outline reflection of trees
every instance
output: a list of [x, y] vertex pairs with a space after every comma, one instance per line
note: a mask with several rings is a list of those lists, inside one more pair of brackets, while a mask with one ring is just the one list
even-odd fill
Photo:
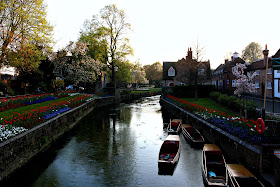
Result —
[[104, 180], [109, 185], [113, 184], [117, 186], [124, 185], [123, 181], [129, 181], [133, 176], [133, 172], [135, 169], [136, 162], [134, 158], [135, 156], [135, 137], [130, 129], [130, 123], [132, 115], [131, 113], [131, 109], [127, 107], [123, 107], [118, 110], [112, 111], [115, 113], [108, 116], [109, 110], [105, 109], [94, 111], [84, 118], [80, 123], [79, 130], [78, 128], [76, 143], [69, 147], [69, 152], [74, 155], [75, 159], [71, 159], [72, 165], [76, 165], [85, 169], [88, 176], [89, 175], [97, 175], [103, 180], [99, 182], [104, 184]]

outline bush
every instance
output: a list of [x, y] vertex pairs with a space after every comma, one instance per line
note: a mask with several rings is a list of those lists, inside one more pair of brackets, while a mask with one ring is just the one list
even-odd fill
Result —
[[211, 97], [209, 98], [215, 99], [213, 100], [218, 101], [219, 96], [222, 95], [220, 92], [210, 92], [209, 96]]
[[[185, 85], [181, 86], [175, 86], [173, 89], [173, 94], [175, 97], [188, 98], [194, 98], [195, 96], [195, 86], [192, 86]], [[198, 97], [202, 98], [203, 97], [209, 97], [210, 92], [214, 90], [214, 86], [212, 85], [198, 85], [197, 87], [198, 93]]]

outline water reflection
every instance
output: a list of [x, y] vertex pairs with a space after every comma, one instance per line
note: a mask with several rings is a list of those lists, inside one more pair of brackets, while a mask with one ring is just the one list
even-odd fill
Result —
[[[159, 96], [155, 97], [149, 97], [130, 104], [121, 104], [115, 107], [99, 109], [91, 113], [82, 120], [69, 138], [50, 150], [51, 156], [47, 163], [35, 162], [29, 164], [25, 171], [27, 180], [23, 180], [22, 186], [203, 186], [201, 174], [201, 150], [191, 148], [181, 135], [181, 153], [179, 161], [176, 167], [173, 171], [172, 175], [158, 175], [158, 156], [160, 147], [167, 135], [166, 129], [164, 127], [164, 122], [170, 120], [168, 115], [167, 119], [163, 116], [159, 102]], [[42, 168], [36, 173], [32, 173], [36, 168]], [[45, 159], [41, 156], [39, 160]], [[43, 155], [49, 157], [47, 153]]]

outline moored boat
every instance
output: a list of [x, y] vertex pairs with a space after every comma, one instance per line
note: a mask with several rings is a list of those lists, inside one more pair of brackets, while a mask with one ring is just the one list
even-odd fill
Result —
[[159, 168], [164, 167], [174, 167], [178, 161], [179, 159], [181, 147], [181, 144], [179, 135], [168, 135], [168, 136], [163, 142], [159, 152], [158, 162], [158, 166]]
[[238, 164], [227, 164], [227, 168], [228, 180], [229, 186], [234, 187], [246, 187], [244, 186], [264, 187], [264, 185], [248, 170], [242, 165]]
[[174, 119], [169, 121], [171, 122], [169, 123], [167, 128], [168, 134], [179, 134], [179, 133], [181, 129], [182, 119]]
[[195, 129], [192, 125], [186, 124], [182, 124], [182, 132], [184, 137], [190, 142], [194, 145], [203, 145], [205, 142], [204, 138], [197, 129]]
[[220, 149], [217, 145], [213, 144], [205, 144], [203, 148], [202, 155], [202, 173], [203, 179], [206, 185], [209, 186], [227, 186], [226, 164], [224, 157], [221, 150]]

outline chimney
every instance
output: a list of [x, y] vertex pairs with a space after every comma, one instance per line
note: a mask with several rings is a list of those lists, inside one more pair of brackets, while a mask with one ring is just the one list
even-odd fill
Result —
[[192, 51], [190, 47], [188, 53], [188, 57], [191, 61], [192, 57]]
[[227, 64], [229, 60], [227, 59], [225, 59], [225, 64]]

